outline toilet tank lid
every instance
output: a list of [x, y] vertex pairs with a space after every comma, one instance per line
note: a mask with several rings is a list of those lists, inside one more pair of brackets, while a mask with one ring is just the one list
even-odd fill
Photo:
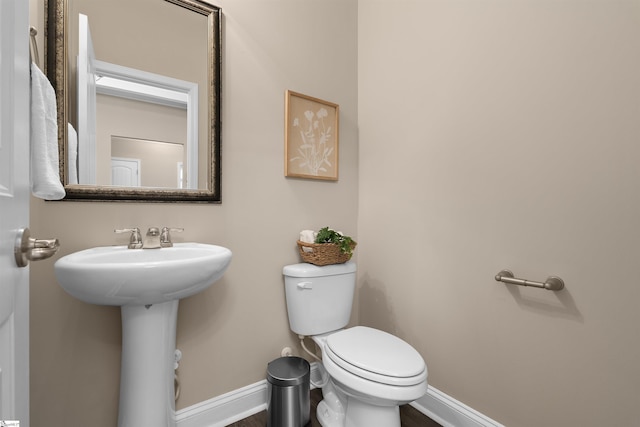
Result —
[[352, 273], [356, 272], [356, 263], [349, 261], [342, 264], [335, 264], [323, 266], [318, 266], [307, 263], [303, 263], [288, 265], [283, 268], [283, 276], [308, 278], [311, 277], [320, 277]]

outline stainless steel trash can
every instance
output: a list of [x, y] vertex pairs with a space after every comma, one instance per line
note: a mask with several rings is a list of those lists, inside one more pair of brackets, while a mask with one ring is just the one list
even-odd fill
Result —
[[304, 427], [309, 423], [310, 417], [310, 365], [305, 359], [298, 357], [281, 357], [269, 363], [267, 369], [268, 392], [267, 407], [267, 427]]

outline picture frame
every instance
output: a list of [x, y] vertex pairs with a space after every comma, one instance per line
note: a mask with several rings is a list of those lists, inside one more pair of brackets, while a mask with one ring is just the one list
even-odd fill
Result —
[[334, 103], [292, 91], [287, 89], [285, 99], [285, 176], [321, 180], [337, 181], [339, 166], [339, 105]]

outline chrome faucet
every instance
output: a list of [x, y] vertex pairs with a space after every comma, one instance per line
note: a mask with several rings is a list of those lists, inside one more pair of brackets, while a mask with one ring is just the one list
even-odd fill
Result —
[[182, 228], [175, 228], [163, 227], [161, 232], [158, 227], [149, 227], [143, 240], [139, 228], [135, 228], [117, 229], [114, 230], [115, 233], [123, 233], [130, 232], [131, 234], [128, 246], [129, 249], [155, 249], [165, 247], [173, 247], [170, 232], [181, 232], [185, 230]]
[[160, 229], [156, 227], [150, 227], [147, 231], [143, 242], [142, 249], [152, 249], [161, 248], [160, 239]]

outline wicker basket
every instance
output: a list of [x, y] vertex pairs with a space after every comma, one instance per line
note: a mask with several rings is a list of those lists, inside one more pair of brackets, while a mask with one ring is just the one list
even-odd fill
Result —
[[[307, 243], [298, 240], [297, 243], [302, 260], [305, 262], [320, 266], [345, 263], [351, 259], [352, 253], [342, 253], [339, 246], [333, 243]], [[351, 246], [352, 252], [358, 243], [353, 242]]]

